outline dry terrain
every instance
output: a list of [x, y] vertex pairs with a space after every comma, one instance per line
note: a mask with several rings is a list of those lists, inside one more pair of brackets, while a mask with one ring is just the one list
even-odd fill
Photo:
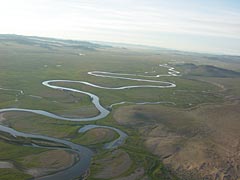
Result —
[[[23, 163], [27, 166], [32, 167], [28, 169], [27, 168], [26, 173], [31, 175], [34, 177], [42, 176], [51, 173], [62, 170], [73, 165], [75, 161], [76, 155], [73, 154], [65, 151], [63, 150], [52, 150], [50, 151], [44, 152], [40, 154], [34, 155], [30, 155], [28, 156], [23, 159]], [[34, 165], [33, 163], [34, 161]]]
[[240, 178], [240, 130], [239, 132], [240, 123], [239, 119], [240, 115], [240, 103], [229, 104], [225, 103], [220, 105], [206, 105], [191, 109], [180, 109], [161, 106], [151, 106], [147, 105], [143, 106], [127, 106], [117, 109], [113, 118], [120, 124], [130, 128], [135, 127], [141, 135], [145, 145], [151, 152], [159, 156], [165, 165], [177, 172], [177, 174], [186, 179], [199, 178], [221, 180], [231, 180]]

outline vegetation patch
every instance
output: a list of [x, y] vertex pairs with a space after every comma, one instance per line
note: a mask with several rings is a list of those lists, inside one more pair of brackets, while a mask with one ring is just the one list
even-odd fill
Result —
[[118, 138], [118, 134], [114, 131], [109, 129], [103, 128], [95, 128], [88, 131], [82, 135], [81, 133], [77, 134], [77, 136], [71, 140], [75, 143], [76, 143], [84, 145], [98, 145], [100, 146], [117, 138]]

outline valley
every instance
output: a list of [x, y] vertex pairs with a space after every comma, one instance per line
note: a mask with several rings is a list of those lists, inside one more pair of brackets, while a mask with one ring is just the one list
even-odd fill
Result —
[[[239, 97], [240, 68], [236, 62], [236, 57], [226, 56], [221, 58], [233, 58], [235, 61], [213, 60], [206, 55], [181, 53], [162, 50], [153, 50], [127, 49], [79, 41], [74, 42], [54, 39], [47, 39], [19, 36], [0, 36], [0, 124], [0, 179], [70, 179], [92, 179], [137, 180], [191, 179], [238, 180], [240, 176], [240, 170]], [[215, 57], [221, 59], [220, 55]]]

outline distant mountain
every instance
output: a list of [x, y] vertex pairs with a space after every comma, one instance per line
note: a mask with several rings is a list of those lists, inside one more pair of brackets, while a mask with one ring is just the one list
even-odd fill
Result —
[[228, 62], [239, 64], [240, 60], [240, 56], [235, 55], [221, 55], [205, 53], [190, 52], [165, 48], [158, 47], [154, 46], [141, 45], [137, 44], [119, 43], [114, 42], [94, 41], [67, 40], [54, 38], [50, 38], [34, 36], [27, 36], [11, 34], [0, 34], [0, 42], [15, 42], [20, 44], [31, 45], [36, 45], [41, 47], [50, 49], [54, 47], [67, 47], [79, 49], [84, 50], [94, 51], [98, 49], [115, 48], [125, 50], [129, 49], [146, 50], [151, 50], [154, 55], [159, 55], [170, 54], [176, 56], [184, 56], [191, 59], [196, 59], [201, 58], [213, 61], [220, 62]]
[[230, 70], [217, 67], [209, 65], [197, 65], [189, 63], [187, 63], [185, 64], [177, 65], [177, 67], [181, 68], [183, 70], [183, 74], [185, 75], [196, 76], [215, 77], [240, 77], [240, 72], [238, 72]]
[[27, 36], [8, 34], [0, 34], [0, 42], [15, 42], [20, 44], [31, 45], [38, 45], [42, 47], [48, 48], [55, 47], [68, 47], [85, 50], [95, 50], [101, 48], [111, 48], [111, 46], [106, 45], [102, 45], [90, 42], [85, 41], [69, 40], [57, 39], [53, 38], [49, 38], [33, 36]]

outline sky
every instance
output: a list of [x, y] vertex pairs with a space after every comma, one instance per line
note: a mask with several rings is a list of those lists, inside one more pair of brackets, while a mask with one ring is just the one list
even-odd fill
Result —
[[147, 45], [187, 51], [204, 52], [222, 54], [236, 54], [240, 55], [240, 0], [23, 0], [0, 0], [0, 34], [10, 34], [29, 35], [70, 39], [97, 41], [115, 42], [137, 44]]

